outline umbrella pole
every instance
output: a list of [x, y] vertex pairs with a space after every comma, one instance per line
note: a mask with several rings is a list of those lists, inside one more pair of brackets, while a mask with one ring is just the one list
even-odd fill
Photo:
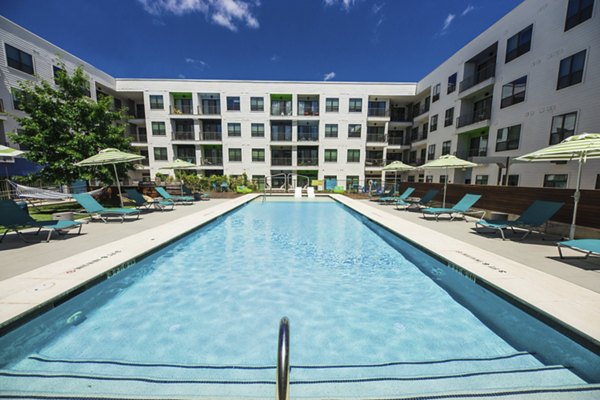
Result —
[[446, 168], [446, 173], [444, 182], [444, 186], [443, 203], [442, 208], [446, 208], [445, 207], [446, 196], [447, 182], [449, 178], [448, 172], [448, 168]]
[[113, 164], [115, 175], [118, 192], [120, 203], [121, 208], [123, 208], [123, 202], [121, 192], [120, 183], [118, 177], [116, 166], [116, 164]]
[[583, 155], [581, 155], [579, 159], [577, 178], [576, 185], [576, 190], [574, 196], [574, 205], [572, 221], [570, 228], [569, 236], [569, 240], [573, 240], [575, 236], [576, 224], [576, 217], [579, 199], [580, 199], [580, 186], [581, 174], [583, 162]]

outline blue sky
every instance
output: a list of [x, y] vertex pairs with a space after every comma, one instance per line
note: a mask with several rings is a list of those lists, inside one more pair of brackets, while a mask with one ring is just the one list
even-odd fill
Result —
[[516, 0], [275, 0], [0, 0], [0, 14], [115, 77], [132, 78], [245, 79], [272, 80], [415, 82], [421, 78], [521, 2]]

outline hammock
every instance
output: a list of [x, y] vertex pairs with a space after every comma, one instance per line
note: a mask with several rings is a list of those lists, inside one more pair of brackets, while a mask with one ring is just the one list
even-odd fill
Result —
[[[29, 199], [48, 200], [59, 200], [70, 199], [72, 198], [72, 194], [65, 193], [44, 189], [34, 187], [30, 187], [13, 182], [9, 180], [9, 183], [13, 188], [17, 197]], [[87, 192], [91, 195], [95, 195], [100, 193], [106, 189], [103, 187], [89, 192]]]

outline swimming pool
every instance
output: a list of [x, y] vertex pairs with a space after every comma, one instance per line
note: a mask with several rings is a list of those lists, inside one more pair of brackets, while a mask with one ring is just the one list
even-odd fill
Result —
[[[183, 396], [188, 395], [273, 396], [278, 319], [287, 314], [292, 325], [292, 396], [391, 396], [471, 390], [476, 391], [559, 387], [590, 390], [581, 377], [597, 382], [599, 357], [490, 293], [468, 279], [375, 224], [335, 202], [265, 202], [255, 201], [183, 238], [0, 339], [1, 358], [0, 387], [2, 391], [32, 391], [38, 393]], [[575, 366], [574, 373], [560, 365]]]

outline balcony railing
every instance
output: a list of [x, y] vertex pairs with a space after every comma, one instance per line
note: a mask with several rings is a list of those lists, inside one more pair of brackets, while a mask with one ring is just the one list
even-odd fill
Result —
[[469, 158], [470, 157], [483, 157], [487, 156], [487, 149], [486, 149], [473, 148], [469, 149], [467, 154]]
[[391, 145], [410, 145], [410, 141], [409, 140], [405, 140], [401, 137], [388, 137], [388, 144]]
[[218, 132], [204, 131], [201, 135], [201, 140], [210, 141], [221, 141], [222, 139], [222, 133]]
[[298, 132], [298, 141], [318, 141], [319, 139], [319, 134], [314, 132], [310, 133], [302, 132]]
[[272, 132], [271, 135], [271, 140], [274, 141], [292, 141], [292, 133], [290, 132], [283, 132], [285, 133], [279, 132]]
[[367, 132], [367, 142], [372, 142], [385, 143], [386, 141], [386, 135], [384, 134], [368, 134]]
[[208, 106], [204, 105], [206, 106], [198, 106], [198, 114], [203, 115], [220, 115], [221, 113], [220, 106]]
[[395, 111], [392, 109], [390, 116], [390, 120], [393, 122], [410, 122], [410, 120], [407, 116], [406, 112], [402, 112]]
[[189, 115], [193, 114], [193, 109], [191, 104], [181, 104], [183, 105], [174, 106], [170, 106], [170, 114], [181, 115]]
[[317, 166], [318, 164], [318, 158], [312, 157], [304, 157], [298, 156], [298, 166]]
[[459, 87], [459, 93], [464, 91], [490, 78], [495, 76], [495, 70], [496, 64], [494, 63], [489, 65], [478, 71], [474, 74], [465, 78], [464, 80], [460, 82]]
[[195, 140], [195, 137], [194, 132], [186, 131], [174, 131], [172, 135], [172, 140], [185, 141], [191, 141]]
[[458, 117], [456, 123], [456, 127], [459, 128], [489, 119], [491, 116], [491, 104], [484, 109], [478, 112], [464, 115]]
[[299, 103], [298, 101], [298, 115], [300, 116], [304, 115], [305, 116], [318, 116], [319, 114], [319, 105], [318, 103], [314, 104], [313, 102], [307, 101], [309, 102], [304, 102], [300, 101]]
[[381, 158], [366, 158], [365, 162], [365, 166], [370, 167], [383, 167], [385, 164], [385, 160]]
[[221, 157], [216, 157], [208, 156], [210, 157], [205, 157], [202, 161], [202, 165], [205, 166], [219, 166], [223, 165], [223, 158]]
[[291, 166], [292, 164], [292, 158], [290, 157], [275, 157], [271, 158], [271, 165], [274, 166]]
[[187, 157], [183, 155], [177, 155], [178, 160], [179, 159], [193, 164], [196, 165], [196, 158], [194, 157]]
[[418, 110], [415, 106], [415, 110], [416, 114], [414, 116], [416, 117], [421, 115], [429, 111], [430, 107], [430, 104], [428, 103], [424, 103], [426, 104], [421, 104], [418, 108]]
[[389, 109], [381, 108], [369, 108], [368, 111], [368, 116], [377, 117], [386, 117], [390, 116], [390, 111]]
[[147, 143], [147, 135], [139, 134], [131, 134], [127, 136], [130, 137], [133, 143]]

